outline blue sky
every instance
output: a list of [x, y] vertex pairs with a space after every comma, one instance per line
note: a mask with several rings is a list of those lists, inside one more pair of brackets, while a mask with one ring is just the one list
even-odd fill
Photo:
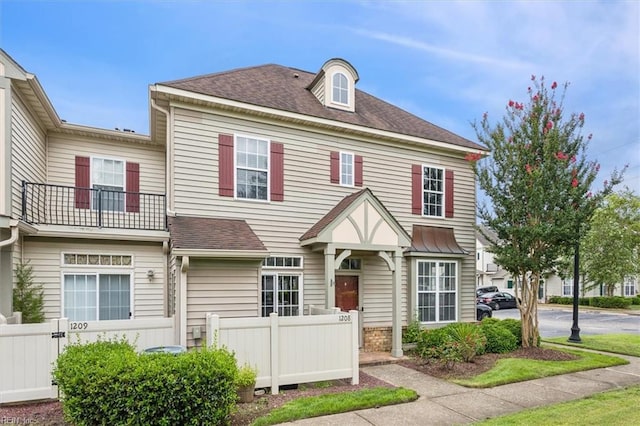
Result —
[[27, 70], [37, 76], [61, 118], [73, 123], [108, 128], [130, 128], [148, 134], [148, 84], [266, 63], [275, 63], [316, 72], [328, 58], [341, 57], [349, 61], [360, 73], [358, 88], [399, 106], [427, 120], [475, 141], [475, 135], [470, 123], [487, 112], [495, 121], [502, 117], [509, 99], [524, 101], [531, 74], [544, 75], [548, 81], [571, 82], [564, 107], [567, 112], [586, 113], [585, 134], [594, 134], [587, 156], [602, 163], [599, 182], [607, 178], [613, 168], [629, 164], [624, 183], [640, 194], [640, 1], [532, 1], [526, 2], [472, 1], [251, 1], [60, 1], [0, 0], [0, 46]]

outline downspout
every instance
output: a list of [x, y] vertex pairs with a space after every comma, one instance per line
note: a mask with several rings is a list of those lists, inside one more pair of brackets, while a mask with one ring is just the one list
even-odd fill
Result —
[[165, 174], [167, 198], [167, 216], [175, 216], [173, 194], [173, 176], [171, 164], [171, 154], [173, 146], [172, 139], [172, 123], [170, 111], [158, 106], [153, 98], [151, 98], [150, 103], [152, 108], [164, 114], [166, 118], [166, 133]]
[[5, 240], [0, 241], [0, 248], [14, 244], [17, 240], [19, 235], [19, 230], [18, 226], [12, 226], [11, 229], [11, 237]]

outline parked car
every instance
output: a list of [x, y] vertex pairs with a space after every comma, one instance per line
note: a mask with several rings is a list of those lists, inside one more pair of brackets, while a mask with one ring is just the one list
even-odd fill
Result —
[[481, 303], [476, 303], [476, 311], [477, 321], [481, 321], [483, 319], [488, 317], [492, 317], [492, 308], [489, 306], [485, 304]]
[[487, 286], [483, 287], [480, 287], [476, 289], [476, 295], [477, 297], [481, 295], [486, 293], [499, 292], [499, 288], [496, 286]]
[[485, 304], [489, 306], [494, 310], [513, 308], [517, 308], [517, 301], [515, 297], [509, 293], [505, 292], [494, 292], [482, 294], [477, 298], [477, 302]]

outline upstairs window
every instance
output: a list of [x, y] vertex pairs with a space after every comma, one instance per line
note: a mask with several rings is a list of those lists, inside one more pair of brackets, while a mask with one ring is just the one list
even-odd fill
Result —
[[125, 161], [93, 157], [91, 165], [92, 181], [93, 194], [92, 201], [92, 208], [95, 210], [118, 211], [124, 211], [125, 201], [124, 193], [125, 181]]
[[431, 167], [423, 167], [423, 215], [441, 217], [443, 216], [444, 184], [444, 170], [439, 168]]
[[342, 73], [338, 72], [333, 75], [332, 82], [332, 102], [347, 105], [350, 103], [348, 97], [349, 91], [348, 80], [346, 76]]
[[412, 213], [418, 215], [429, 217], [451, 218], [454, 217], [454, 176], [453, 170], [438, 167], [415, 164], [412, 167]]
[[352, 153], [342, 152], [340, 154], [340, 184], [346, 186], [354, 186], [354, 156]]
[[244, 199], [263, 200], [268, 200], [269, 151], [269, 141], [260, 139], [238, 136], [236, 139], [235, 149], [236, 165], [236, 197]]

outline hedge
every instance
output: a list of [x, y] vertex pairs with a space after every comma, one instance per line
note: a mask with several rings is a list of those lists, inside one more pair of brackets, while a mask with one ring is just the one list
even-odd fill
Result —
[[[613, 296], [611, 297], [608, 296], [604, 297], [583, 297], [579, 298], [579, 305], [604, 308], [619, 308], [626, 309], [632, 304], [634, 304], [634, 298], [629, 298], [618, 296]], [[567, 297], [553, 296], [548, 299], [548, 303], [569, 305], [573, 304], [573, 297]]]
[[176, 355], [166, 353], [138, 354], [132, 345], [123, 339], [85, 344], [76, 343], [68, 346], [58, 358], [53, 373], [62, 395], [63, 412], [67, 421], [78, 426], [105, 424], [163, 425], [184, 424], [227, 424], [236, 401], [236, 389], [234, 382], [238, 370], [234, 356], [225, 349], [203, 349]]

